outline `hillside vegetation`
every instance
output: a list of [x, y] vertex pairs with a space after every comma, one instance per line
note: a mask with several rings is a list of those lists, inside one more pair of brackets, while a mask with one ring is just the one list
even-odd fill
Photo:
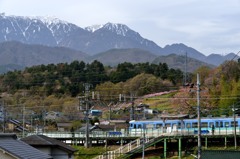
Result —
[[[91, 83], [90, 91], [94, 91], [98, 102], [91, 104], [98, 104], [95, 106], [107, 106], [110, 101], [115, 102], [119, 102], [119, 94], [124, 95], [129, 102], [132, 97], [136, 100], [135, 104], [142, 103], [150, 105], [150, 107], [163, 113], [176, 114], [187, 114], [196, 115], [196, 74], [188, 74], [187, 82], [191, 83], [194, 85], [191, 89], [189, 86], [183, 87], [182, 85], [183, 73], [179, 70], [169, 69], [166, 63], [153, 64], [145, 63], [132, 64], [130, 63], [121, 63], [116, 68], [106, 67], [101, 63], [97, 61], [87, 64], [83, 62], [75, 61], [70, 64], [66, 63], [43, 65], [26, 68], [25, 70], [9, 72], [0, 77], [0, 88], [2, 100], [6, 106], [6, 111], [15, 113], [9, 114], [9, 117], [21, 118], [18, 112], [22, 112], [23, 106], [28, 110], [32, 110], [41, 117], [43, 112], [54, 111], [59, 112], [64, 115], [66, 121], [79, 119], [79, 101], [78, 97], [84, 95], [85, 89], [84, 83]], [[239, 79], [240, 71], [240, 63], [233, 61], [229, 61], [218, 67], [213, 69], [206, 67], [202, 67], [197, 70], [200, 76], [201, 85], [200, 100], [202, 115], [206, 116], [210, 114], [215, 116], [224, 115], [232, 115], [231, 109], [233, 104], [239, 105], [240, 83]], [[149, 97], [145, 95], [159, 92], [170, 92], [163, 95], [158, 95]], [[31, 118], [31, 111], [29, 111], [27, 117]], [[114, 117], [122, 116], [129, 116], [127, 115], [119, 114]]]
[[129, 63], [121, 63], [116, 68], [106, 67], [98, 61], [87, 64], [81, 61], [75, 61], [71, 63], [61, 63], [57, 64], [41, 65], [27, 68], [22, 71], [12, 71], [0, 76], [0, 88], [2, 100], [6, 106], [6, 110], [8, 113], [8, 118], [22, 119], [21, 114], [18, 113], [23, 111], [23, 105], [28, 111], [26, 115], [27, 120], [30, 120], [33, 116], [31, 111], [34, 111], [34, 118], [42, 118], [44, 113], [51, 111], [58, 112], [65, 117], [62, 119], [66, 121], [73, 120], [78, 120], [81, 114], [79, 114], [79, 96], [84, 96], [86, 83], [90, 83], [90, 92], [94, 91], [96, 95], [95, 99], [98, 95], [99, 101], [95, 101], [96, 107], [102, 105], [106, 106], [105, 101], [111, 100], [115, 102], [119, 101], [119, 94], [124, 94], [128, 101], [130, 100], [130, 96], [134, 94], [134, 98], [147, 94], [156, 92], [169, 90], [180, 85], [181, 85], [182, 74], [181, 70], [169, 69], [167, 64], [163, 63], [156, 64], [142, 63], [133, 64]]
[[[196, 72], [198, 72], [200, 77], [200, 103], [202, 116], [206, 116], [211, 115], [215, 116], [226, 115], [232, 115], [232, 110], [233, 106], [240, 108], [240, 79], [239, 81], [240, 75], [240, 63], [233, 61], [228, 61], [217, 68], [211, 69], [204, 67], [199, 68]], [[171, 106], [175, 111], [179, 113], [192, 114], [196, 114], [197, 92], [196, 86], [196, 78], [193, 78], [192, 84], [195, 84], [192, 88], [188, 87], [185, 87], [179, 90], [171, 99]]]

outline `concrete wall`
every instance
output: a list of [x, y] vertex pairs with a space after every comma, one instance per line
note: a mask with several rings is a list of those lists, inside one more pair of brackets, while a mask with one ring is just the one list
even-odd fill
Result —
[[[41, 151], [53, 157], [53, 159], [74, 159], [74, 155], [73, 155], [69, 157], [67, 152], [66, 152], [62, 150], [57, 148], [45, 147], [34, 147]], [[1, 156], [0, 158], [1, 159]]]
[[5, 152], [5, 153], [2, 151], [0, 151], [0, 159], [17, 159], [15, 157], [11, 156]]
[[73, 159], [73, 156], [71, 157], [68, 156], [68, 153], [60, 149], [55, 148], [53, 149], [52, 150], [51, 155], [53, 158], [54, 159]]
[[34, 147], [37, 149], [51, 156], [51, 148], [49, 147]]

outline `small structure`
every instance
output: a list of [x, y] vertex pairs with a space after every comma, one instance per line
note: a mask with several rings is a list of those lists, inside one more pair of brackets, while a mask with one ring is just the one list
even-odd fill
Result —
[[52, 138], [46, 137], [48, 136], [40, 135], [33, 135], [20, 139], [24, 142], [32, 146], [37, 149], [50, 155], [54, 158], [52, 159], [73, 159], [74, 157], [74, 153], [76, 150], [70, 146], [69, 146], [62, 142]]
[[128, 127], [128, 122], [125, 120], [110, 120], [109, 123], [110, 125], [114, 125], [116, 129], [119, 129], [117, 130], [122, 129], [127, 129]]
[[47, 120], [56, 120], [60, 118], [60, 116], [59, 112], [52, 111], [48, 111], [50, 112], [47, 112], [45, 117], [43, 117]]
[[57, 127], [58, 131], [64, 132], [65, 131], [70, 131], [72, 127], [72, 123], [68, 122], [57, 122]]
[[113, 125], [95, 125], [89, 129], [91, 130], [89, 131], [114, 131], [115, 130], [115, 126]]
[[100, 110], [91, 110], [90, 112], [91, 116], [95, 116], [98, 117], [102, 116], [102, 111]]
[[141, 112], [145, 109], [149, 109], [149, 105], [141, 103], [135, 107], [135, 109], [137, 112]]
[[48, 155], [45, 153], [19, 140], [17, 140], [17, 138], [16, 134], [0, 134], [0, 158], [3, 159], [42, 159], [54, 159], [49, 155]]
[[19, 121], [14, 119], [9, 119], [6, 124], [7, 126], [7, 130], [11, 132], [22, 132], [23, 130], [27, 132], [29, 130], [26, 128], [27, 126], [26, 122], [23, 128], [22, 124], [23, 123]]
[[156, 110], [147, 108], [147, 109], [142, 110], [147, 114], [157, 114], [159, 112], [157, 111]]

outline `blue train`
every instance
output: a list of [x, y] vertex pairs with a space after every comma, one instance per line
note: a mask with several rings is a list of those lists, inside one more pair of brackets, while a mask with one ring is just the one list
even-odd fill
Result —
[[[129, 132], [132, 133], [139, 133], [144, 131], [142, 130], [150, 130], [153, 132], [169, 133], [176, 132], [189, 132], [196, 133], [198, 129], [198, 120], [196, 119], [182, 119], [180, 120], [176, 119], [174, 120], [150, 120], [136, 121], [134, 120], [129, 122]], [[234, 118], [224, 118], [218, 117], [216, 118], [202, 118], [201, 121], [201, 127], [202, 133], [214, 133], [214, 131], [218, 132], [219, 133], [225, 133], [228, 131], [232, 131], [234, 127]], [[235, 126], [238, 130], [239, 132], [240, 124], [240, 118], [235, 118], [235, 122], [236, 122]]]

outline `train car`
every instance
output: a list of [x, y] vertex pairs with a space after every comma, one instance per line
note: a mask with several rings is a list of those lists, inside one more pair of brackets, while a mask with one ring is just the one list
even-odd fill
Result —
[[[132, 133], [139, 134], [137, 133], [142, 133], [143, 131], [147, 132], [158, 133], [179, 133], [177, 132], [186, 133], [191, 133], [196, 134], [198, 130], [198, 119], [184, 119], [178, 120], [174, 119], [176, 120], [150, 120], [136, 121], [134, 120], [129, 122], [129, 132]], [[203, 134], [213, 134], [215, 130], [218, 134], [228, 133], [232, 133], [234, 126], [234, 118], [224, 118], [218, 117], [216, 118], [201, 118], [201, 129]], [[238, 130], [240, 126], [240, 118], [235, 118], [236, 122], [235, 126]]]
[[163, 120], [150, 120], [136, 121], [134, 120], [129, 122], [129, 133], [134, 135], [138, 135], [142, 134], [147, 131], [151, 130], [158, 129], [159, 131], [163, 129], [164, 124]]

